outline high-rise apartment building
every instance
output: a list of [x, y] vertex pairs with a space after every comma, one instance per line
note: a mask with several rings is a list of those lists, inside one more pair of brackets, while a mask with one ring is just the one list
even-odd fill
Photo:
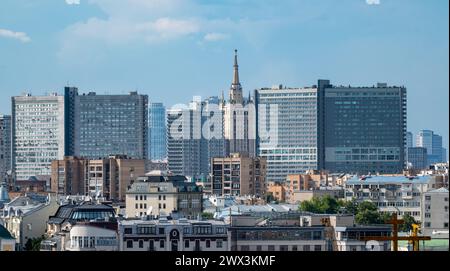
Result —
[[332, 86], [327, 80], [319, 80], [319, 137], [323, 137], [319, 142], [319, 160], [323, 161], [320, 167], [333, 172], [340, 172], [364, 174], [373, 173], [401, 173], [405, 165], [406, 127], [406, 87], [389, 87], [385, 84], [380, 83], [375, 87]]
[[7, 115], [0, 115], [0, 186], [4, 182], [8, 182], [8, 178], [7, 174], [11, 169], [11, 116]]
[[16, 180], [28, 180], [31, 176], [50, 175], [51, 171], [51, 161], [64, 158], [65, 150], [65, 134], [64, 121], [65, 117], [64, 96], [59, 96], [56, 94], [45, 96], [31, 96], [31, 94], [26, 94], [28, 95], [12, 97], [12, 163]]
[[275, 87], [259, 89], [255, 91], [255, 101], [257, 112], [258, 147], [257, 154], [267, 159], [267, 181], [284, 182], [287, 175], [304, 173], [308, 170], [318, 168], [318, 109], [317, 88], [287, 88], [280, 85]]
[[249, 195], [262, 197], [265, 193], [266, 171], [266, 158], [256, 157], [249, 157], [245, 155], [240, 155], [238, 152], [228, 157], [222, 157], [212, 158], [210, 182], [211, 191], [204, 191], [216, 195], [226, 195], [230, 196]]
[[94, 92], [75, 96], [75, 155], [91, 159], [106, 158], [111, 155], [125, 155], [134, 159], [148, 159], [148, 96], [132, 92], [128, 95], [98, 95]]
[[149, 121], [149, 156], [151, 160], [161, 160], [165, 159], [167, 155], [166, 144], [166, 139], [167, 135], [166, 131], [166, 109], [162, 103], [149, 103], [149, 113], [148, 117]]

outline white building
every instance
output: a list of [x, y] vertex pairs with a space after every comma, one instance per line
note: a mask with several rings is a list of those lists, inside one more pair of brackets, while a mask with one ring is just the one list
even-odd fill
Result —
[[444, 234], [448, 239], [449, 223], [449, 193], [448, 189], [442, 187], [442, 188], [431, 190], [424, 193], [423, 195], [422, 218], [421, 217], [422, 224], [422, 229], [425, 235], [439, 235], [439, 233]]
[[109, 205], [91, 202], [83, 202], [80, 204], [68, 204], [60, 206], [57, 211], [48, 218], [46, 234], [46, 239], [41, 244], [41, 251], [117, 251], [119, 247], [117, 228], [117, 222], [115, 215], [114, 208]]
[[345, 194], [346, 200], [350, 200], [355, 199], [357, 202], [368, 201], [375, 203], [381, 212], [392, 213], [396, 212], [400, 216], [408, 214], [414, 217], [417, 221], [421, 220], [422, 207], [423, 201], [422, 197], [424, 193], [428, 191], [431, 180], [431, 176], [404, 177], [406, 176], [365, 176], [361, 177], [354, 177], [348, 180], [345, 185]]
[[203, 221], [182, 219], [176, 220], [167, 220], [165, 217], [158, 220], [124, 220], [119, 222], [120, 248], [121, 251], [228, 251], [228, 246], [227, 225], [222, 221], [211, 220]]
[[308, 170], [318, 168], [317, 115], [317, 88], [287, 88], [280, 85], [276, 87], [259, 89], [255, 91], [255, 102], [257, 110], [258, 132], [260, 138], [257, 156], [267, 157], [267, 181], [273, 181], [284, 182], [287, 175], [304, 173]]
[[66, 250], [69, 251], [118, 251], [118, 238], [117, 231], [88, 223], [86, 224], [78, 223], [72, 227], [70, 231], [70, 239], [69, 244], [66, 244]]
[[32, 96], [28, 94], [25, 96], [12, 97], [12, 162], [17, 180], [27, 180], [32, 176], [51, 174], [51, 160], [63, 160], [64, 152], [64, 141], [65, 137], [64, 124], [65, 113], [64, 110], [64, 96], [58, 96], [56, 93], [48, 96]]

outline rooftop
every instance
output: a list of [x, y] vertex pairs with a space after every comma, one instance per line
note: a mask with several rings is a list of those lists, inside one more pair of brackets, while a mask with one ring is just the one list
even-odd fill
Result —
[[394, 184], [413, 183], [426, 184], [430, 181], [430, 176], [416, 176], [412, 177], [402, 176], [386, 176], [381, 175], [377, 176], [359, 176], [361, 177], [355, 176], [347, 180], [347, 184], [369, 184], [390, 183]]

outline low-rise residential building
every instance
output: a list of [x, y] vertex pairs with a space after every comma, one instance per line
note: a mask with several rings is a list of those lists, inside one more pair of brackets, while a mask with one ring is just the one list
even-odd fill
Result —
[[440, 189], [429, 190], [423, 194], [422, 217], [421, 219], [422, 223], [422, 230], [425, 235], [429, 235], [441, 233], [446, 233], [448, 239], [449, 223], [449, 193], [448, 189], [444, 188], [438, 188]]
[[176, 214], [188, 218], [193, 218], [198, 216], [202, 212], [203, 194], [201, 187], [192, 182], [187, 182], [186, 176], [172, 176], [157, 171], [151, 173], [144, 177], [139, 177], [129, 188], [126, 195], [126, 218], [134, 218], [149, 215], [153, 215], [158, 216], [162, 214]]
[[380, 225], [376, 226], [338, 226], [334, 228], [335, 234], [334, 246], [334, 251], [391, 251], [391, 241], [386, 241], [364, 240], [361, 238], [374, 237], [388, 237], [392, 235], [392, 227], [389, 225]]
[[235, 196], [244, 195], [248, 195], [263, 196], [265, 192], [266, 172], [266, 158], [258, 157], [250, 157], [237, 153], [233, 153], [230, 157], [212, 158], [211, 165], [211, 175], [209, 179], [210, 183], [211, 191], [206, 191], [204, 192], [216, 195], [231, 195]]
[[307, 190], [294, 191], [293, 195], [290, 199], [289, 202], [293, 204], [305, 201], [308, 201], [315, 197], [319, 197], [330, 196], [337, 199], [343, 199], [344, 197], [344, 191], [343, 187], [337, 186], [333, 187], [321, 187], [317, 189]]
[[235, 227], [231, 226], [229, 229], [230, 241], [230, 250], [233, 251], [328, 251], [328, 242], [325, 235], [325, 227], [309, 227], [287, 226], [272, 226], [264, 227], [254, 225], [256, 226], [243, 226]]
[[56, 160], [52, 161], [51, 166], [51, 191], [60, 195], [86, 195], [85, 187], [86, 189], [85, 183], [87, 164], [88, 160], [72, 156], [65, 156], [63, 160]]
[[50, 215], [54, 214], [58, 207], [58, 204], [55, 197], [46, 196], [46, 197], [35, 195], [29, 195], [25, 196], [21, 196], [14, 199], [4, 206], [0, 219], [2, 219], [4, 227], [8, 230], [15, 239], [18, 246], [18, 250], [22, 250], [28, 240], [41, 237], [45, 234], [47, 220]]
[[318, 188], [322, 186], [328, 186], [329, 182], [329, 173], [326, 171], [309, 170], [304, 174], [291, 174], [287, 175], [286, 179], [285, 188], [287, 194], [286, 198], [289, 202], [294, 196], [294, 192], [314, 189]]
[[368, 201], [375, 203], [379, 210], [384, 213], [396, 213], [401, 216], [408, 214], [414, 217], [417, 221], [421, 221], [422, 205], [422, 195], [429, 190], [430, 176], [381, 176], [370, 176], [354, 177], [346, 181], [345, 191], [345, 199], [350, 200], [355, 199], [357, 202]]
[[74, 157], [66, 157], [62, 160], [57, 160], [52, 162], [52, 173], [51, 190], [59, 194], [63, 194], [75, 195], [79, 194], [92, 196], [97, 198], [102, 197], [115, 202], [125, 200], [125, 194], [129, 185], [139, 176], [145, 175], [145, 159], [132, 159], [123, 155], [114, 155], [104, 159], [90, 160], [81, 159]]
[[279, 202], [285, 202], [286, 200], [286, 194], [285, 185], [284, 187], [281, 183], [275, 182], [269, 182], [267, 185], [267, 190], [266, 188], [268, 194], [271, 194], [274, 199], [275, 200]]
[[149, 220], [145, 218], [142, 220], [123, 220], [119, 222], [120, 244], [120, 250], [123, 251], [227, 251], [229, 246], [228, 244], [227, 225], [223, 221], [211, 220], [190, 220], [183, 218], [176, 220], [169, 220], [165, 217], [161, 217], [157, 220]]

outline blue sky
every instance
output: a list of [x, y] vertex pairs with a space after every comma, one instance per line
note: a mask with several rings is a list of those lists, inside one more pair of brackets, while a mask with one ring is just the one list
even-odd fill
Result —
[[380, 81], [393, 85], [405, 85], [408, 89], [408, 130], [416, 132], [420, 129], [431, 129], [442, 135], [448, 148], [449, 84], [448, 0], [442, 0], [245, 0], [212, 1], [205, 0], [2, 0], [0, 11], [0, 113], [10, 113], [10, 97], [26, 91], [35, 95], [62, 90], [66, 84], [78, 87], [81, 92], [94, 91], [101, 93], [126, 93], [133, 90], [148, 94], [151, 101], [161, 101], [169, 106], [190, 101], [193, 95], [207, 96], [220, 95], [222, 90], [227, 92], [232, 78], [233, 49], [239, 49], [240, 78], [245, 91], [278, 84], [296, 87], [314, 85], [319, 78], [330, 79], [334, 84], [355, 85], [373, 85]]

